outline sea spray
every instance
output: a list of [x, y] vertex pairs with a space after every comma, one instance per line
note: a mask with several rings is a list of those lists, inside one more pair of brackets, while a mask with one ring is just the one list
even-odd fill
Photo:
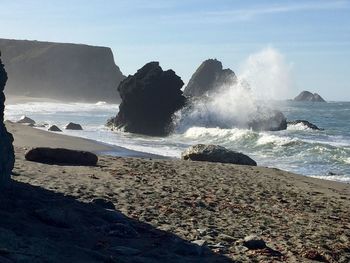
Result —
[[278, 100], [290, 98], [295, 85], [293, 75], [293, 68], [292, 63], [287, 63], [283, 55], [278, 50], [271, 47], [269, 47], [250, 55], [241, 66], [238, 74], [240, 78], [248, 82], [253, 94], [254, 94], [257, 99], [266, 101], [269, 100]]
[[286, 63], [282, 54], [275, 49], [271, 48], [266, 48], [260, 52], [250, 55], [241, 67], [241, 71], [237, 78], [233, 78], [222, 83], [217, 87], [208, 95], [192, 99], [187, 107], [177, 113], [175, 119], [177, 132], [184, 132], [189, 128], [196, 126], [203, 127], [218, 127], [227, 129], [236, 127], [245, 129], [250, 128], [261, 130], [279, 130], [285, 128], [283, 114], [273, 111], [270, 105], [270, 100], [283, 98], [292, 87], [291, 66]]

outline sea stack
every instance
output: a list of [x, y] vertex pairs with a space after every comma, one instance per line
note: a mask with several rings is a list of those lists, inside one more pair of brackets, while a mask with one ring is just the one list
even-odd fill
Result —
[[122, 101], [119, 107], [118, 115], [109, 123], [117, 128], [128, 132], [154, 136], [166, 136], [172, 131], [172, 118], [174, 113], [185, 105], [186, 99], [183, 95], [181, 89], [184, 84], [180, 77], [172, 70], [163, 71], [158, 62], [150, 62], [137, 71], [136, 75], [131, 75], [121, 82], [118, 88]]
[[4, 108], [5, 96], [3, 92], [7, 81], [7, 74], [2, 63], [1, 58], [1, 52], [0, 55], [0, 188], [7, 184], [10, 180], [10, 176], [14, 165], [14, 151], [12, 143], [13, 142], [13, 138], [11, 134], [7, 132], [6, 128], [4, 124]]
[[312, 93], [308, 91], [302, 91], [298, 96], [294, 98], [294, 101], [302, 101], [319, 102], [326, 102], [320, 95], [316, 93]]
[[223, 69], [222, 63], [215, 59], [208, 59], [202, 63], [196, 71], [192, 76], [189, 82], [184, 91], [184, 95], [191, 97], [200, 97], [204, 95], [210, 95], [210, 93], [214, 92], [221, 87], [226, 84], [234, 83], [238, 80], [235, 74], [231, 69]]

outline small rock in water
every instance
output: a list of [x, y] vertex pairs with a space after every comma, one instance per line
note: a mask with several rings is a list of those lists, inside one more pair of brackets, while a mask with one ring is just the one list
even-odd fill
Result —
[[266, 248], [266, 244], [264, 240], [260, 238], [255, 235], [251, 235], [244, 238], [244, 240], [243, 245], [250, 249], [261, 249]]
[[53, 125], [49, 127], [48, 130], [48, 131], [61, 132], [63, 131], [55, 125]]
[[82, 126], [79, 124], [70, 122], [70, 123], [65, 126], [65, 129], [70, 130], [83, 130]]
[[32, 119], [26, 116], [22, 116], [17, 122], [18, 123], [25, 124], [29, 124], [34, 125], [36, 122]]

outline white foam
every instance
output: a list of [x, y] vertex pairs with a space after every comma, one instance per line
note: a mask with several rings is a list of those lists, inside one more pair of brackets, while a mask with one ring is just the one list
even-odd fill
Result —
[[288, 130], [300, 130], [298, 131], [305, 130], [313, 130], [311, 129], [307, 126], [302, 123], [298, 123], [296, 124], [288, 124], [287, 129]]
[[334, 175], [320, 176], [313, 176], [313, 175], [310, 177], [326, 180], [333, 181], [337, 181], [345, 183], [350, 183], [350, 175], [336, 175], [332, 176]]
[[277, 146], [283, 146], [295, 141], [298, 141], [295, 139], [293, 139], [289, 137], [283, 137], [266, 133], [260, 133], [260, 137], [261, 136], [257, 141], [257, 145], [262, 145], [273, 144]]

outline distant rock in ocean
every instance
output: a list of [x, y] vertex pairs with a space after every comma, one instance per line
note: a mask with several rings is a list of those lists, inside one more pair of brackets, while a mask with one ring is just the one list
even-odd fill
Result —
[[[11, 134], [7, 132], [6, 128], [4, 124], [4, 107], [5, 97], [3, 91], [5, 87], [8, 78], [0, 57], [0, 187], [6, 185], [10, 180], [11, 172], [14, 166], [14, 151], [12, 143], [13, 142], [13, 138]], [[1, 57], [1, 52], [0, 55]]]
[[121, 82], [118, 88], [122, 101], [119, 107], [118, 114], [115, 119], [109, 120], [109, 125], [123, 130], [127, 132], [136, 133], [154, 136], [167, 136], [172, 129], [172, 119], [174, 112], [180, 109], [185, 105], [186, 99], [183, 95], [181, 89], [184, 83], [178, 75], [172, 70], [163, 71], [158, 62], [150, 62], [137, 71], [136, 75], [131, 75]]
[[302, 91], [298, 96], [294, 98], [294, 101], [302, 101], [319, 102], [326, 102], [319, 94], [315, 93], [314, 94], [308, 91]]
[[230, 69], [223, 69], [222, 63], [215, 59], [208, 59], [202, 63], [196, 71], [192, 76], [189, 82], [184, 91], [184, 95], [191, 97], [199, 97], [205, 95], [210, 95], [211, 92], [214, 92], [225, 84], [235, 82], [237, 78], [234, 72]]
[[3, 59], [9, 78], [6, 91], [6, 95], [11, 95], [35, 97], [50, 98], [59, 100], [74, 101], [88, 101], [95, 102], [99, 101], [116, 102], [120, 101], [116, 89], [121, 81], [125, 78], [114, 61], [113, 54], [110, 48], [75, 44], [32, 41], [0, 39], [0, 49], [3, 55]]
[[289, 120], [288, 125], [298, 125], [300, 124], [308, 128], [308, 129], [317, 130], [324, 130], [320, 128], [314, 124], [309, 122], [310, 121], [302, 120], [296, 120], [294, 121], [290, 121]]

